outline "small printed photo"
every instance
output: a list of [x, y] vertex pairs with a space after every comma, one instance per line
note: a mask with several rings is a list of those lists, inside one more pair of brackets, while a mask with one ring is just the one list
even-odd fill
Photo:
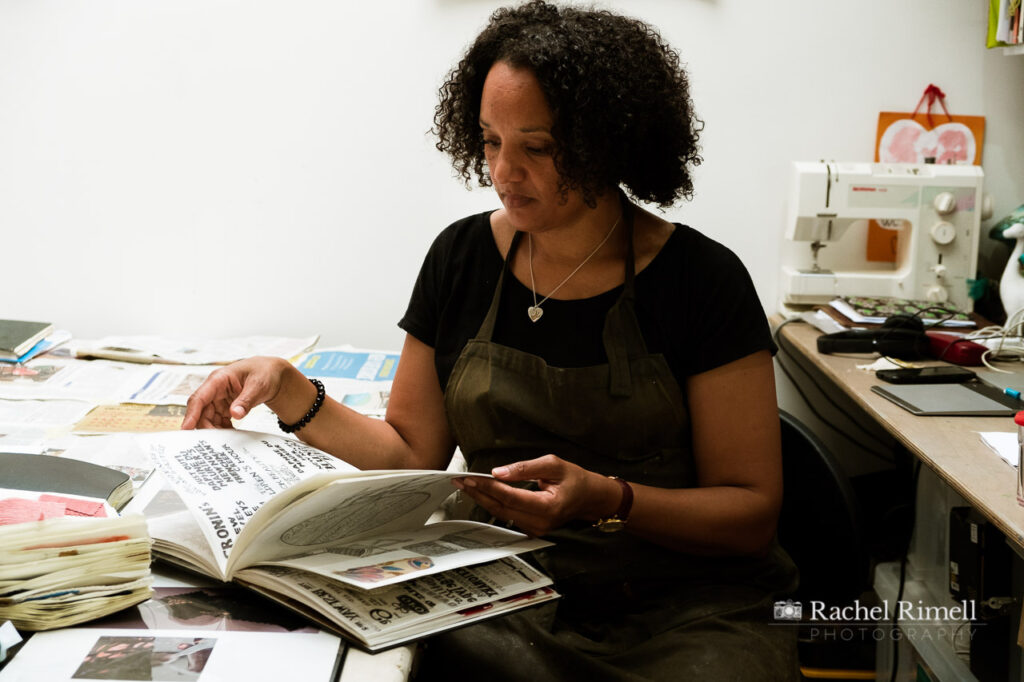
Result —
[[144, 680], [159, 681], [182, 680], [199, 680], [217, 640], [209, 637], [198, 638], [190, 637], [100, 636], [73, 675], [72, 679], [99, 680]]
[[207, 587], [155, 587], [152, 597], [130, 609], [126, 609], [93, 622], [85, 627], [187, 631], [191, 633], [213, 631], [266, 632], [295, 632], [314, 633], [318, 631], [306, 618], [268, 599], [263, 599], [249, 590], [233, 585], [218, 585]]
[[274, 632], [317, 632], [305, 618], [273, 602], [255, 599], [251, 592], [237, 588], [219, 588], [175, 589], [158, 588], [153, 598], [136, 606], [146, 627], [153, 629], [211, 629], [231, 631]]
[[20, 365], [10, 365], [4, 364], [0, 366], [0, 381], [7, 382], [26, 382], [44, 383], [59, 371], [62, 368], [52, 365], [42, 365], [31, 368]]
[[[180, 379], [179, 383], [168, 393], [171, 395], [188, 397], [202, 384], [206, 377], [204, 374], [187, 374]], [[181, 410], [184, 411], [184, 406]]]
[[154, 405], [147, 411], [147, 415], [155, 417], [171, 417], [179, 419], [183, 418], [185, 413], [185, 406], [166, 404], [168, 405]]
[[360, 582], [377, 582], [397, 576], [425, 570], [433, 567], [433, 561], [428, 556], [420, 556], [353, 568], [342, 571], [335, 571], [335, 575], [351, 578]]

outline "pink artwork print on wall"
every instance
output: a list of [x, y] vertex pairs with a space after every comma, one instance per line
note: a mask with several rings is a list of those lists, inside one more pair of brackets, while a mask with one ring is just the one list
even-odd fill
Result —
[[929, 159], [938, 164], [953, 164], [972, 163], [975, 157], [977, 143], [972, 132], [966, 125], [955, 122], [943, 123], [928, 131], [917, 121], [910, 119], [900, 119], [888, 126], [882, 136], [879, 146], [879, 161], [887, 163], [923, 163]]

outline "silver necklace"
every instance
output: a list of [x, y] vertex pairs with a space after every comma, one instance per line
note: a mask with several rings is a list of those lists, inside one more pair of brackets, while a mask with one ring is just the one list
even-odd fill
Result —
[[531, 322], [536, 323], [543, 315], [542, 305], [564, 285], [600, 250], [609, 239], [621, 220], [621, 214], [606, 235], [590, 254], [544, 298], [538, 302], [534, 277], [532, 247], [532, 234], [528, 233], [529, 268], [531, 280], [531, 289], [533, 296], [533, 305], [528, 308], [528, 315]]

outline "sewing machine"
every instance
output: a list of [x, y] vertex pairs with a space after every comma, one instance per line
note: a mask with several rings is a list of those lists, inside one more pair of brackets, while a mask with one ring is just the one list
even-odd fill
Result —
[[[966, 280], [976, 278], [982, 202], [983, 172], [979, 166], [810, 162], [796, 162], [788, 207], [781, 283], [783, 309], [794, 304], [822, 304], [838, 296], [880, 296], [941, 302], [950, 301], [964, 311], [973, 309]], [[893, 232], [896, 262], [875, 262], [867, 260], [866, 249], [869, 219]]]

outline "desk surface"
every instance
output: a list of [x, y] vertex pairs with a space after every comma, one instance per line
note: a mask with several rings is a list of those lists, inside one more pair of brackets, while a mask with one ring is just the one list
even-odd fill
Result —
[[[43, 409], [8, 410], [3, 416], [5, 424], [25, 425], [25, 430], [15, 429], [10, 439], [0, 443], [0, 452], [23, 451], [42, 453], [48, 449], [65, 450], [71, 442], [63, 436], [73, 432], [100, 433], [178, 428], [187, 392], [206, 376], [213, 367], [188, 365], [111, 365], [70, 358], [55, 352], [32, 361], [45, 368], [27, 378], [8, 371], [8, 381], [0, 382], [5, 388], [2, 402], [26, 406], [36, 403], [58, 406], [50, 412]], [[407, 644], [376, 654], [370, 654], [353, 647], [349, 647], [338, 682], [360, 682], [365, 679], [386, 682], [404, 682], [411, 675], [417, 644]], [[293, 355], [291, 339], [260, 337], [260, 344], [245, 338], [213, 343], [209, 347], [251, 353], [255, 343], [265, 355]], [[390, 375], [375, 371], [373, 380], [357, 380], [338, 369], [335, 374], [325, 373], [325, 383], [336, 380], [339, 391], [378, 390], [390, 385]], [[266, 407], [251, 412], [243, 428], [276, 432], [276, 418]], [[178, 572], [158, 563], [153, 570], [164, 586], [196, 586], [198, 577], [178, 574], [172, 578], [166, 574]], [[352, 359], [351, 375], [372, 361], [364, 357], [368, 352], [348, 347], [340, 350], [322, 349], [322, 353], [347, 354], [345, 359]], [[160, 348], [181, 347], [177, 342], [162, 339], [155, 345]], [[94, 418], [96, 407], [104, 408], [103, 418]], [[151, 401], [165, 407], [157, 409], [141, 401]], [[129, 396], [138, 402], [125, 403]], [[111, 464], [100, 457], [97, 463]], [[304, 348], [310, 340], [300, 340]], [[92, 436], [80, 438], [82, 444]]]
[[[981, 441], [980, 432], [1017, 432], [1012, 417], [962, 417], [916, 416], [872, 391], [871, 386], [881, 383], [872, 372], [858, 369], [856, 365], [870, 363], [871, 357], [864, 354], [825, 355], [817, 352], [816, 339], [822, 333], [805, 322], [793, 322], [780, 328], [784, 352], [807, 359], [849, 396], [900, 442], [940, 476], [944, 481], [1001, 530], [1020, 555], [1024, 556], [1024, 509], [1016, 500], [1016, 471]], [[773, 317], [773, 325], [781, 321]]]

